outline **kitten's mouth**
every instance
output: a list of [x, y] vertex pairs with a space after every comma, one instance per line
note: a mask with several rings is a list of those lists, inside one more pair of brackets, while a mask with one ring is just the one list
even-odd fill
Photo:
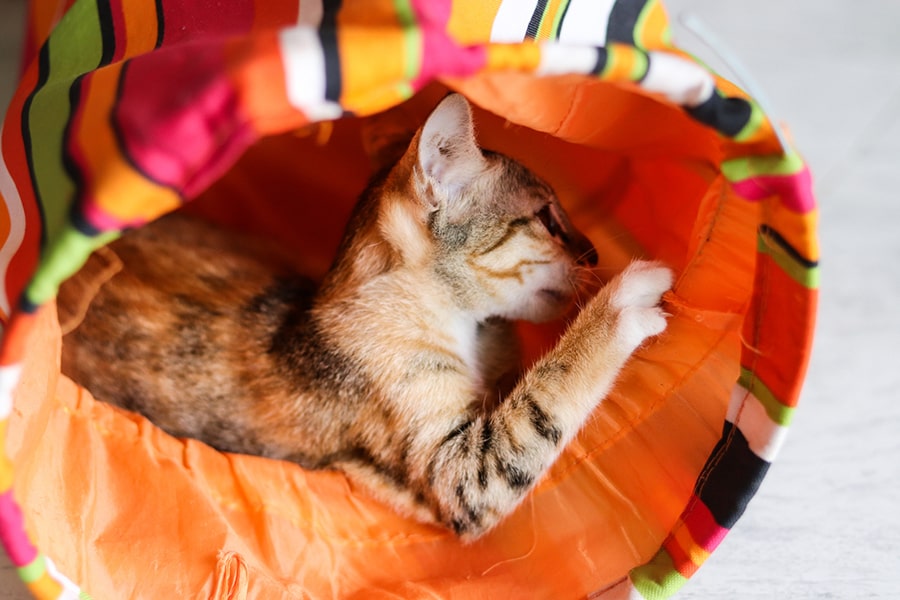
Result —
[[557, 303], [563, 303], [568, 302], [571, 298], [571, 294], [564, 291], [555, 289], [546, 288], [539, 291], [542, 296], [549, 297], [553, 301]]

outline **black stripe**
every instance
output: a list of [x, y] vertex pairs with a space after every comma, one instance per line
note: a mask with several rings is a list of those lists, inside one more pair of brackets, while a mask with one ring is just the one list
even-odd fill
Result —
[[474, 424], [473, 420], [469, 420], [464, 422], [452, 430], [444, 439], [441, 443], [441, 447], [451, 442], [456, 438], [466, 432]]
[[76, 231], [88, 237], [93, 237], [103, 233], [103, 231], [95, 227], [84, 218], [81, 208], [82, 204], [82, 200], [78, 200], [72, 205], [69, 217], [69, 221]]
[[322, 45], [325, 59], [324, 63], [326, 82], [325, 99], [334, 102], [339, 102], [342, 90], [342, 74], [337, 42], [337, 16], [341, 8], [342, 0], [323, 0], [323, 16], [319, 31], [320, 40]]
[[543, 16], [547, 6], [547, 0], [538, 0], [534, 11], [531, 17], [526, 30], [525, 39], [535, 40], [538, 33]]
[[614, 42], [620, 42], [635, 45], [634, 32], [637, 22], [647, 3], [647, 0], [618, 0], [614, 5], [610, 13], [607, 28], [607, 43]]
[[778, 246], [790, 256], [795, 261], [799, 263], [804, 267], [808, 269], [816, 268], [818, 265], [818, 261], [813, 261], [803, 256], [776, 230], [770, 226], [766, 225], [761, 225], [759, 229], [759, 234]]
[[[83, 175], [81, 169], [74, 159], [69, 149], [73, 132], [74, 121], [73, 117], [80, 103], [83, 80], [85, 76], [81, 75], [75, 79], [69, 91], [70, 117], [66, 123], [63, 135], [62, 158], [64, 170], [75, 185], [75, 200], [72, 205], [70, 220], [75, 221], [71, 217], [80, 212], [75, 208], [83, 202], [82, 196], [85, 188]], [[87, 231], [79, 229], [83, 233], [87, 233]], [[104, 40], [104, 48], [106, 44]]]
[[542, 410], [533, 397], [528, 396], [524, 399], [528, 404], [530, 422], [538, 435], [556, 445], [560, 443], [562, 437], [562, 433], [557, 426], [553, 424], [551, 418]]
[[46, 216], [35, 172], [33, 150], [29, 122], [30, 112], [35, 96], [46, 84], [49, 78], [50, 64], [49, 45], [46, 41], [38, 52], [38, 80], [33, 90], [26, 99], [23, 105], [21, 126], [23, 143], [26, 160], [32, 185], [32, 189], [35, 196], [35, 203], [40, 219], [40, 244], [41, 248], [45, 247], [47, 242], [46, 235]]
[[32, 314], [36, 313], [40, 306], [33, 303], [28, 299], [26, 294], [24, 291], [20, 295], [18, 303], [18, 308], [19, 312], [27, 314]]
[[483, 423], [481, 435], [481, 441], [479, 449], [479, 467], [477, 475], [479, 483], [482, 489], [486, 488], [488, 483], [487, 460], [487, 456], [493, 444], [494, 430], [492, 423], [489, 419], [485, 419]]
[[708, 100], [698, 106], [686, 108], [687, 112], [695, 119], [702, 123], [711, 127], [729, 137], [733, 137], [742, 131], [751, 118], [753, 108], [747, 100], [740, 98], [725, 98], [716, 90]]
[[[465, 482], [460, 482], [456, 488], [455, 493], [461, 509], [465, 512], [469, 523], [465, 524], [458, 520], [454, 520], [453, 525], [454, 529], [457, 529], [457, 533], [461, 533], [469, 529], [469, 525], [479, 526], [481, 522], [481, 514], [471, 505], [466, 496], [466, 491]], [[461, 526], [461, 531], [457, 528]]]
[[155, 48], [159, 48], [163, 45], [165, 34], [165, 21], [163, 5], [163, 0], [155, 0], [155, 6], [157, 22], [157, 38], [155, 44]]
[[506, 463], [498, 459], [495, 466], [497, 470], [503, 477], [509, 487], [515, 490], [521, 490], [529, 487], [534, 481], [534, 475], [512, 464]]
[[97, 6], [100, 31], [102, 42], [102, 53], [99, 66], [107, 65], [111, 63], [115, 52], [115, 29], [109, 0], [97, 0]]
[[738, 428], [726, 420], [722, 437], [713, 450], [696, 485], [695, 493], [710, 510], [717, 524], [730, 529], [742, 515], [750, 499], [754, 496], [770, 465], [751, 450], [747, 440]]
[[596, 48], [597, 55], [595, 64], [591, 72], [593, 74], [599, 76], [606, 67], [608, 60], [608, 51], [604, 46]]

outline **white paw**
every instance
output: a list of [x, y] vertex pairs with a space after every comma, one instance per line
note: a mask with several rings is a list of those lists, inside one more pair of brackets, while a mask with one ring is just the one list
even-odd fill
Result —
[[658, 305], [663, 293], [671, 288], [673, 281], [673, 275], [672, 271], [658, 262], [638, 260], [631, 263], [617, 278], [614, 282], [617, 288], [613, 296], [613, 303], [616, 308], [623, 309], [630, 307], [643, 307], [648, 308]]
[[613, 281], [616, 288], [613, 294], [612, 303], [620, 312], [617, 334], [625, 345], [631, 350], [638, 347], [646, 338], [659, 334], [666, 329], [666, 315], [659, 305], [662, 295], [673, 285], [673, 272], [657, 262], [635, 261]]

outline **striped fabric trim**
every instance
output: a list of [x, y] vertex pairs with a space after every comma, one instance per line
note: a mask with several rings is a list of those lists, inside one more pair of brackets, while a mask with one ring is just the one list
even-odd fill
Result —
[[[7, 275], [13, 258], [23, 242], [26, 225], [23, 203], [3, 156], [2, 148], [0, 148], [0, 195], [3, 199], [8, 221], [8, 232], [0, 247], [0, 282], [7, 282]], [[8, 294], [9, 284], [0, 287], [0, 321], [6, 322], [12, 311], [11, 300]], [[4, 137], [3, 124], [0, 122], [0, 140]]]
[[600, 26], [609, 22], [615, 0], [571, 0], [568, 5], [565, 17], [559, 27], [559, 41], [569, 44], [578, 44], [602, 46], [607, 44], [607, 26]]
[[528, 40], [541, 42], [550, 40], [579, 45], [602, 46], [613, 43], [625, 44], [644, 49], [658, 49], [671, 47], [669, 27], [659, 0], [535, 0], [528, 2], [516, 0], [502, 0], [493, 22], [489, 41], [500, 43], [516, 43]]
[[[13, 485], [13, 466], [6, 454], [0, 454], [0, 540], [23, 583], [36, 598], [45, 599], [72, 599], [89, 600], [89, 596], [81, 591], [79, 587], [57, 570], [50, 559], [35, 547], [26, 532], [22, 511], [15, 499]], [[13, 395], [21, 374], [21, 366], [16, 363], [0, 366], [0, 448], [5, 446], [7, 424], [13, 408]]]
[[[79, 267], [90, 251], [125, 227], [139, 225], [181, 205], [214, 181], [259, 137], [348, 114], [368, 115], [402, 101], [436, 78], [464, 77], [487, 71], [513, 70], [538, 75], [581, 74], [640, 88], [682, 106], [693, 119], [718, 131], [730, 158], [720, 168], [736, 195], [765, 206], [766, 221], [759, 227], [756, 293], [746, 320], [741, 374], [733, 390], [720, 441], [711, 453], [680, 519], [648, 563], [636, 568], [613, 590], [644, 598], [668, 598], [697, 570], [746, 508], [782, 443], [796, 405], [808, 348], [791, 343], [810, 332], [818, 278], [818, 253], [814, 235], [816, 211], [808, 169], [797, 155], [747, 156], [772, 133], [771, 124], [755, 103], [680, 54], [667, 52], [670, 32], [659, 0], [501, 0], [490, 27], [490, 37], [472, 46], [460, 47], [446, 31], [454, 5], [448, 0], [398, 0], [386, 3], [394, 20], [355, 45], [340, 36], [350, 7], [337, 0], [285, 3], [276, 12], [257, 11], [253, 0], [236, 0], [215, 11], [195, 11], [190, 3], [158, 1], [137, 7], [114, 0], [76, 1], [37, 54], [37, 65], [23, 77], [23, 93], [9, 111], [18, 131], [1, 128], [0, 193], [7, 205], [10, 232], [0, 248], [0, 273], [4, 273], [0, 309], [8, 322], [0, 350], [0, 444], [3, 448], [25, 338], [34, 326], [34, 312], [54, 296], [59, 282]], [[8, 456], [0, 452], [0, 537], [24, 581], [38, 598], [87, 598], [31, 542], [12, 492], [13, 468]], [[381, 54], [377, 69], [360, 59], [386, 47], [400, 50]], [[270, 20], [255, 22], [258, 12]]]

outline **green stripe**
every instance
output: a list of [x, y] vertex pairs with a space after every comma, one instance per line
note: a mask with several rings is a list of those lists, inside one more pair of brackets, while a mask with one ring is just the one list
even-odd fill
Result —
[[776, 264], [798, 284], [809, 289], [818, 289], [820, 283], [819, 270], [818, 266], [810, 267], [799, 262], [785, 249], [774, 240], [766, 236], [763, 232], [758, 232], [757, 250], [773, 259]]
[[785, 175], [793, 175], [801, 171], [804, 167], [804, 162], [796, 152], [788, 155], [782, 155], [754, 156], [729, 160], [722, 163], [721, 169], [727, 180], [734, 182], [741, 181], [758, 176]]
[[67, 207], [72, 202], [75, 187], [65, 170], [62, 158], [64, 154], [64, 132], [71, 115], [69, 93], [75, 78], [96, 68], [101, 61], [103, 48], [98, 10], [95, 2], [80, 1], [74, 3], [48, 39], [49, 77], [46, 84], [34, 94], [27, 117], [35, 181], [46, 219], [46, 238], [51, 241], [64, 226], [68, 215]]
[[17, 572], [21, 580], [26, 583], [30, 583], [38, 580], [46, 571], [46, 562], [43, 554], [38, 554], [30, 564], [18, 568]]
[[789, 426], [794, 416], [795, 408], [787, 406], [778, 400], [768, 387], [760, 380], [760, 378], [749, 369], [742, 367], [738, 382], [742, 386], [757, 398], [764, 407], [771, 420], [777, 424], [785, 427]]
[[644, 49], [644, 46], [639, 46], [635, 38], [639, 37], [643, 37], [643, 35], [638, 36], [638, 32], [642, 33], [645, 27], [645, 23], [652, 7], [655, 2], [649, 1], [644, 6], [641, 12], [635, 22], [634, 28], [632, 32], [632, 36], [635, 46]]
[[743, 142], [752, 137], [767, 120], [765, 114], [755, 101], [750, 100], [751, 112], [750, 118], [741, 131], [736, 134], [733, 139], [738, 142]]
[[95, 237], [86, 236], [70, 226], [61, 232], [44, 257], [31, 282], [25, 292], [28, 301], [34, 305], [41, 305], [56, 297], [60, 283], [75, 273], [84, 263], [93, 250], [108, 243], [120, 235], [119, 232], [108, 232]]
[[649, 67], [649, 60], [646, 53], [634, 47], [626, 47], [619, 45], [606, 47], [607, 57], [604, 67], [599, 74], [600, 79], [607, 79], [610, 73], [621, 59], [622, 53], [633, 53], [636, 59], [633, 66], [632, 70], [628, 75], [629, 81], [637, 81], [645, 76]]
[[635, 589], [647, 600], [665, 600], [672, 597], [688, 580], [675, 569], [674, 562], [669, 553], [662, 547], [649, 562], [630, 571], [629, 576]]
[[397, 17], [404, 34], [404, 77], [409, 81], [413, 80], [419, 73], [421, 69], [422, 35], [416, 19], [412, 4], [407, 0], [395, 0], [394, 5]]
[[644, 52], [635, 48], [633, 51], [637, 57], [630, 76], [631, 81], [637, 82], [646, 76], [649, 66], [649, 60], [648, 55]]
[[93, 600], [91, 596], [86, 592], [84, 591], [80, 591], [79, 595], [79, 599], [82, 600]]

